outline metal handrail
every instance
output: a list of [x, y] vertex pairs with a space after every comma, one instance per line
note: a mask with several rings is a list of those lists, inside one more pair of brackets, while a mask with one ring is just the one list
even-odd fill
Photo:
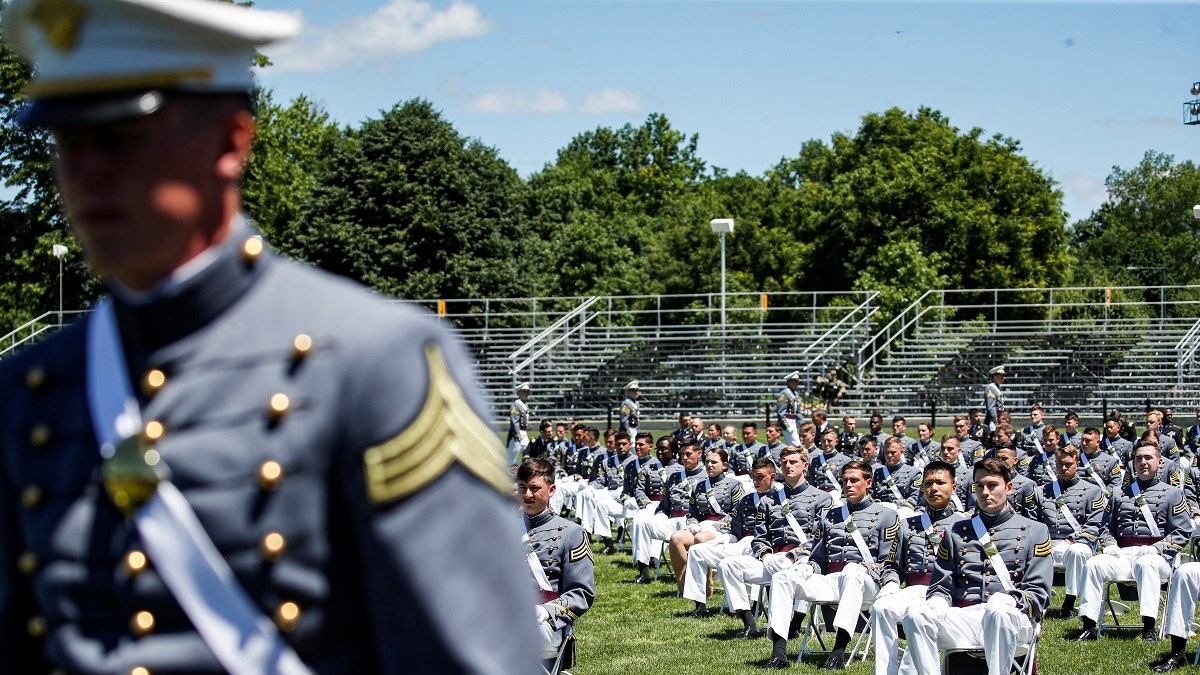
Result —
[[[0, 344], [11, 343], [0, 349], [0, 358], [19, 347], [46, 332], [61, 327], [66, 316], [86, 313], [91, 310], [81, 310], [61, 311], [56, 310], [46, 312], [20, 326], [4, 336], [0, 336]], [[52, 321], [46, 320], [54, 316]]]
[[584, 328], [598, 313], [593, 313], [590, 317], [586, 317], [577, 325], [573, 327], [539, 349], [519, 364], [513, 366], [510, 370], [510, 374], [515, 375], [546, 353], [563, 342], [570, 336]]
[[532, 348], [534, 344], [540, 341], [548, 335], [559, 329], [560, 327], [585, 311], [594, 304], [600, 300], [600, 296], [594, 296], [587, 299], [581, 304], [560, 318], [528, 341], [512, 353], [507, 356], [508, 360], [515, 360], [517, 356]]
[[[796, 357], [802, 357], [840, 327], [846, 321], [856, 314], [861, 310], [865, 310], [867, 319], [874, 313], [870, 304], [879, 293], [873, 291], [871, 295], [818, 337], [809, 343]], [[839, 339], [835, 344], [841, 340]]]
[[864, 325], [869, 326], [870, 319], [879, 311], [879, 307], [873, 307], [858, 321], [846, 331], [836, 340], [832, 342], [821, 352], [812, 358], [804, 367], [805, 373], [809, 370], [825, 356], [831, 349], [840, 344], [856, 331], [860, 326]]
[[1175, 346], [1175, 350], [1178, 356], [1177, 365], [1177, 382], [1179, 386], [1183, 386], [1184, 382], [1184, 378], [1185, 364], [1191, 363], [1194, 364], [1197, 351], [1200, 350], [1200, 319], [1198, 319], [1191, 328]]

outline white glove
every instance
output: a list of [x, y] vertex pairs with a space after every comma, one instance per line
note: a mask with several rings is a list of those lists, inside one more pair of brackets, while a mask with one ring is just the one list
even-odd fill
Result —
[[686, 530], [689, 532], [694, 534], [700, 532], [702, 526], [698, 523], [695, 523], [687, 525]]
[[638, 510], [638, 505], [636, 500], [632, 497], [626, 497], [623, 503], [624, 508], [634, 511]]
[[937, 614], [943, 613], [949, 608], [949, 604], [943, 596], [939, 594], [927, 599], [926, 603], [930, 610]]
[[548, 612], [543, 605], [535, 605], [535, 615], [537, 623], [549, 622], [550, 616]]
[[765, 570], [769, 575], [773, 575], [792, 566], [795, 562], [783, 553], [773, 553], [767, 555], [763, 560]]
[[988, 597], [987, 605], [994, 607], [1002, 606], [1008, 608], [1016, 608], [1016, 599], [1006, 593], [998, 593]]
[[884, 584], [877, 595], [877, 599], [881, 599], [896, 593], [900, 590], [900, 586], [898, 582], [894, 581], [890, 581]]
[[1152, 545], [1150, 546], [1142, 546], [1138, 547], [1138, 551], [1136, 557], [1141, 557], [1147, 555], [1158, 555], [1158, 549]]
[[1121, 549], [1117, 545], [1111, 544], [1103, 547], [1102, 553], [1113, 556], [1121, 556]]

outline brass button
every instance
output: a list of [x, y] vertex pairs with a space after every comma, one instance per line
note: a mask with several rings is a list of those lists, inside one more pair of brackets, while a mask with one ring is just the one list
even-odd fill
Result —
[[282, 468], [280, 464], [273, 460], [268, 460], [261, 465], [259, 471], [259, 479], [260, 485], [264, 490], [269, 492], [275, 490], [282, 476]]
[[157, 392], [166, 382], [166, 375], [162, 370], [156, 369], [152, 369], [146, 373], [142, 383], [143, 393], [148, 396]]
[[274, 613], [274, 620], [278, 627], [285, 632], [290, 631], [294, 628], [301, 614], [299, 606], [293, 602], [289, 601], [281, 604]]
[[35, 616], [28, 621], [27, 628], [29, 635], [35, 638], [41, 638], [46, 632], [48, 627], [47, 622], [43, 616]]
[[42, 502], [43, 496], [42, 489], [37, 485], [32, 485], [25, 487], [21, 494], [21, 503], [28, 509], [32, 509], [36, 507]]
[[132, 633], [136, 636], [143, 636], [153, 631], [155, 624], [155, 617], [148, 611], [139, 611], [132, 617], [130, 625]]
[[48, 425], [40, 424], [35, 426], [31, 429], [29, 439], [33, 448], [41, 448], [47, 445], [50, 441], [52, 437], [52, 430]]
[[42, 388], [45, 384], [48, 378], [47, 372], [44, 367], [38, 365], [31, 368], [26, 374], [26, 385], [29, 390], [35, 391]]
[[135, 549], [126, 554], [124, 561], [124, 566], [127, 572], [131, 575], [136, 575], [144, 570], [147, 566], [148, 560], [144, 552]]
[[293, 341], [294, 358], [299, 359], [304, 358], [311, 350], [313, 346], [313, 340], [309, 335], [301, 333], [296, 336]]
[[253, 261], [259, 257], [263, 251], [264, 247], [263, 241], [261, 236], [255, 235], [246, 239], [243, 245], [243, 255], [247, 261]]
[[159, 420], [152, 420], [147, 422], [143, 430], [143, 437], [148, 442], [154, 442], [162, 438], [165, 432], [165, 427]]
[[269, 403], [268, 414], [272, 420], [280, 420], [290, 407], [290, 401], [287, 395], [282, 393], [277, 393], [272, 395]]
[[150, 671], [146, 667], [139, 666], [130, 670], [129, 675], [151, 675]]
[[264, 559], [270, 562], [276, 561], [282, 554], [286, 547], [286, 539], [278, 532], [269, 532], [263, 539], [261, 543], [261, 553]]
[[38, 568], [39, 562], [38, 556], [34, 553], [30, 551], [26, 551], [19, 556], [17, 563], [18, 569], [22, 574], [29, 575], [33, 573]]

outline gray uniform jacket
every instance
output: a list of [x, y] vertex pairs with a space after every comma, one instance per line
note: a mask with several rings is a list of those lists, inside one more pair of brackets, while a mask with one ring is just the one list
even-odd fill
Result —
[[[898, 569], [908, 585], [926, 585], [930, 583], [938, 549], [950, 526], [968, 516], [949, 507], [938, 511], [927, 506], [920, 509], [925, 518], [920, 515], [903, 520], [897, 547], [899, 560]], [[927, 531], [926, 518], [928, 519], [928, 533]]]
[[1041, 486], [1046, 484], [1056, 472], [1056, 465], [1054, 453], [1047, 451], [1043, 453], [1038, 453], [1036, 449], [1031, 449], [1032, 453], [1028, 464], [1024, 470], [1026, 477], [1033, 481], [1036, 485]]
[[1110, 489], [1121, 484], [1123, 475], [1121, 462], [1116, 456], [1102, 450], [1096, 452], [1094, 456], [1089, 456], [1085, 453], [1080, 452], [1080, 475], [1093, 482], [1093, 474], [1100, 478], [1101, 482]]
[[[1053, 573], [1052, 543], [1045, 525], [1014, 513], [1010, 507], [995, 515], [983, 513], [978, 514], [1005, 564], [1019, 600], [1020, 606], [1033, 622], [1041, 621], [1050, 598]], [[987, 558], [983, 546], [977, 538], [970, 517], [954, 522], [938, 548], [937, 561], [927, 593], [929, 599], [939, 596], [952, 605], [984, 604], [992, 596], [1006, 592]]]
[[543, 599], [542, 606], [548, 611], [552, 627], [556, 630], [572, 624], [593, 605], [595, 593], [594, 564], [587, 533], [581, 526], [558, 516], [548, 510], [532, 518], [524, 517], [528, 538], [527, 546], [537, 557], [556, 597]]
[[[806, 553], [812, 549], [820, 515], [833, 504], [831, 496], [806, 481], [802, 481], [794, 487], [784, 486], [772, 491], [760, 503], [767, 511], [756, 529], [751, 551], [755, 557], [761, 558], [768, 553], [782, 551], [790, 547], [801, 546]], [[787, 514], [792, 514], [809, 542], [802, 543], [787, 522]]]
[[[534, 672], [538, 650], [535, 626], [524, 620], [533, 601], [519, 545], [520, 532], [496, 436], [477, 416], [485, 407], [462, 346], [430, 314], [376, 297], [351, 283], [269, 253], [242, 254], [247, 235], [235, 234], [222, 244], [210, 265], [157, 299], [140, 305], [114, 301], [116, 324], [144, 421], [158, 421], [165, 431], [154, 445], [195, 515], [251, 600], [266, 617], [275, 617], [300, 658], [316, 673]], [[153, 672], [224, 673], [152, 564], [127, 565], [144, 547], [135, 525], [110, 502], [101, 481], [101, 459], [87, 404], [86, 319], [0, 364], [0, 642], [7, 672], [127, 673], [139, 665]], [[129, 619], [141, 610], [153, 613], [153, 631], [134, 637]], [[283, 411], [267, 406], [277, 393], [287, 394]]]
[[743, 444], [737, 444], [731, 447], [727, 447], [727, 451], [729, 455], [730, 467], [737, 475], [749, 474], [754, 461], [766, 451], [766, 446], [757, 441], [749, 445]]
[[1036, 492], [1038, 487], [1032, 480], [1014, 470], [1012, 477], [1012, 489], [1009, 496], [1009, 503], [1016, 512], [1026, 517], [1033, 518], [1036, 513]]
[[655, 457], [648, 457], [644, 460], [638, 461], [635, 454], [634, 461], [627, 465], [624, 476], [624, 483], [623, 494], [633, 497], [641, 508], [653, 501], [657, 501], [662, 496], [662, 478], [660, 472], [663, 468], [660, 462]]
[[896, 503], [896, 499], [892, 489], [893, 484], [910, 507], [916, 505], [922, 478], [922, 471], [911, 465], [902, 462], [892, 467], [884, 466], [874, 472], [871, 491], [872, 497], [877, 501], [889, 503]]
[[1101, 438], [1100, 445], [1101, 451], [1108, 452], [1116, 457], [1123, 463], [1128, 460], [1128, 456], [1134, 447], [1132, 442], [1119, 436], [1114, 439], [1105, 435]]
[[[1188, 506], [1182, 489], [1171, 486], [1156, 479], [1152, 479], [1144, 484], [1140, 480], [1141, 497], [1148, 506], [1163, 538], [1153, 545], [1170, 561], [1186, 544], [1191, 535], [1193, 527]], [[1108, 503], [1108, 515], [1107, 526], [1100, 543], [1101, 547], [1114, 544], [1119, 546], [1146, 545], [1150, 544], [1151, 532], [1139, 506], [1139, 498], [1134, 497], [1131, 484], [1113, 494]]]
[[836, 449], [829, 454], [824, 454], [818, 450], [810, 454], [810, 460], [807, 471], [807, 480], [815, 486], [828, 492], [841, 486], [841, 472], [843, 467], [853, 459]]
[[699, 466], [690, 470], [685, 469], [677, 470], [670, 474], [664, 484], [664, 497], [660, 503], [658, 511], [664, 513], [670, 517], [681, 517], [687, 515], [693, 490], [698, 483], [702, 483], [706, 477], [706, 473], [703, 467]]
[[801, 409], [800, 395], [798, 390], [794, 391], [789, 387], [784, 387], [781, 391], [777, 398], [777, 421], [781, 427], [781, 431], [793, 422], [797, 427], [803, 422], [804, 418]]
[[[899, 580], [897, 544], [901, 527], [896, 510], [882, 505], [866, 496], [856, 504], [845, 501], [845, 510], [840, 506], [831, 506], [818, 521], [815, 544], [808, 562], [818, 574], [826, 574], [839, 571], [846, 563], [861, 563], [876, 582], [881, 584], [891, 580]], [[846, 514], [860, 533], [873, 561], [867, 561], [853, 539]]]
[[767, 510], [767, 498], [756, 491], [751, 491], [740, 499], [731, 514], [729, 534], [735, 542], [747, 536], [753, 536], [759, 523], [763, 520]]
[[507, 441], [523, 438], [528, 442], [528, 425], [529, 411], [526, 402], [517, 397], [513, 401], [510, 407], [510, 421]]
[[[697, 482], [693, 488], [689, 502], [688, 523], [693, 524], [705, 520], [719, 520], [718, 530], [728, 533], [733, 510], [739, 500], [746, 494], [743, 484], [730, 472], [726, 471], [714, 478], [705, 477]], [[710, 499], [715, 501], [721, 512], [714, 511]]]
[[999, 413], [1005, 409], [1003, 399], [1003, 395], [1000, 387], [993, 382], [986, 385], [983, 393], [984, 425], [986, 426], [993, 422], [997, 422]]
[[937, 441], [931, 440], [923, 446], [920, 440], [916, 440], [906, 450], [906, 461], [910, 464], [919, 464], [924, 465], [936, 458], [940, 452], [941, 446]]
[[[1095, 553], [1097, 544], [1104, 530], [1108, 499], [1097, 485], [1077, 477], [1059, 482], [1060, 493], [1056, 499], [1052, 482], [1043, 486], [1036, 491], [1035, 519], [1047, 526], [1052, 540], [1058, 541], [1070, 538], [1075, 542], [1089, 545]], [[1066, 506], [1081, 528], [1077, 533], [1059, 507]]]
[[622, 488], [622, 478], [621, 461], [614, 450], [611, 454], [606, 448], [601, 448], [593, 455], [590, 474], [591, 479], [590, 484], [597, 489], [606, 489], [610, 490]]

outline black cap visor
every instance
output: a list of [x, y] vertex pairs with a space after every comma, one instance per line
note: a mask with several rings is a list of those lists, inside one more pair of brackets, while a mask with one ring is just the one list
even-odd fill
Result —
[[165, 92], [158, 90], [139, 90], [109, 94], [67, 97], [56, 97], [31, 100], [18, 115], [17, 120], [20, 125], [29, 128], [56, 128], [78, 126], [94, 126], [152, 114], [160, 109], [166, 99]]

